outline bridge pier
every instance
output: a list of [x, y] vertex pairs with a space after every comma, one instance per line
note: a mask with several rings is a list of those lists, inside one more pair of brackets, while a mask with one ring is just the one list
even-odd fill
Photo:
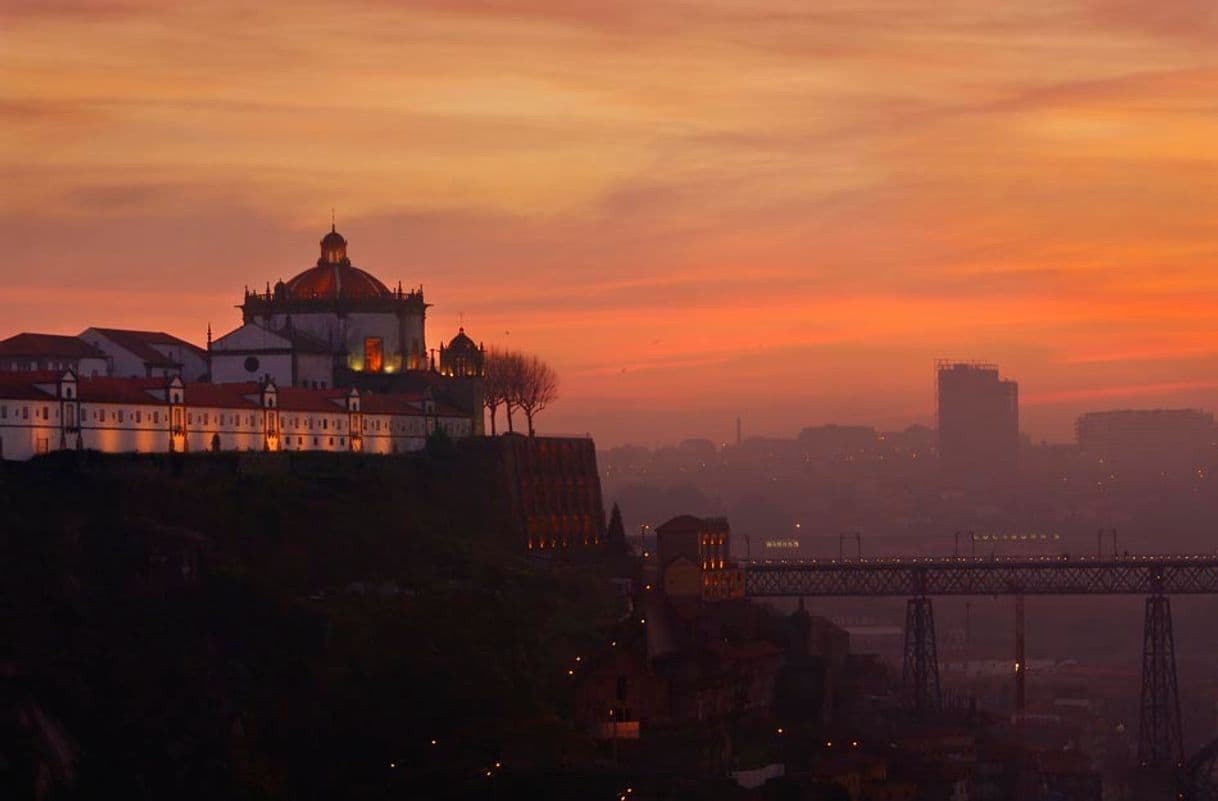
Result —
[[1173, 770], [1183, 762], [1183, 743], [1173, 633], [1169, 598], [1160, 592], [1146, 598], [1145, 614], [1138, 758], [1140, 767], [1155, 770]]
[[941, 710], [941, 697], [932, 601], [929, 597], [922, 595], [908, 600], [905, 627], [903, 667], [903, 688], [908, 706], [916, 713], [935, 712]]

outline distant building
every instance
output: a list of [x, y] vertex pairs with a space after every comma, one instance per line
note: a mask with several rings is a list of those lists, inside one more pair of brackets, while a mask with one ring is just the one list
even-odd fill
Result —
[[946, 478], [967, 483], [989, 483], [1009, 477], [1015, 472], [1019, 445], [1018, 384], [1012, 380], [1000, 378], [996, 364], [942, 361], [937, 364], [938, 453]]
[[671, 519], [656, 528], [660, 586], [664, 594], [676, 604], [698, 601], [710, 601], [744, 597], [743, 574], [730, 559], [730, 527], [726, 518], [698, 518], [688, 514]]
[[842, 458], [870, 453], [875, 450], [879, 436], [875, 428], [864, 426], [848, 426], [829, 424], [815, 427], [806, 427], [800, 431], [798, 439], [809, 455], [825, 458]]
[[80, 376], [105, 376], [109, 374], [109, 364], [107, 354], [78, 337], [63, 335], [32, 333], [22, 333], [0, 341], [0, 372], [66, 371], [71, 370]]
[[1138, 472], [1188, 470], [1206, 464], [1215, 439], [1214, 420], [1212, 413], [1191, 409], [1152, 409], [1148, 410], [1121, 410], [1086, 413], [1078, 418], [1076, 425], [1077, 441], [1082, 454], [1114, 467]]
[[109, 366], [106, 375], [113, 377], [163, 377], [180, 376], [186, 381], [207, 380], [209, 371], [206, 350], [165, 332], [158, 332], [94, 327], [90, 327], [80, 334], [78, 338], [105, 353]]

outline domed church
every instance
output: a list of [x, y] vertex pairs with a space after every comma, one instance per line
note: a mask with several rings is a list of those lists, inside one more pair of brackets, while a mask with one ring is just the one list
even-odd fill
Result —
[[348, 255], [348, 241], [332, 226], [321, 240], [317, 263], [286, 281], [281, 279], [261, 292], [246, 288], [241, 305], [243, 325], [208, 344], [211, 380], [218, 383], [270, 378], [278, 385], [314, 388], [353, 387], [382, 392], [417, 392], [425, 388], [463, 397], [480, 420], [480, 387], [458, 379], [481, 379], [482, 353], [462, 331], [454, 338], [460, 362], [451, 365], [446, 348], [441, 348], [442, 369], [429, 356], [425, 334], [426, 304], [421, 286], [404, 292], [400, 281], [393, 290], [370, 273], [353, 265]]
[[348, 242], [333, 227], [320, 241], [321, 252], [316, 264], [285, 282], [281, 279], [263, 293], [247, 289], [241, 306], [244, 326], [211, 343], [213, 381], [238, 381], [270, 375], [278, 382], [288, 381], [293, 386], [333, 387], [335, 368], [374, 373], [428, 369], [425, 329], [426, 308], [421, 287], [404, 293], [400, 285], [393, 291], [371, 274], [353, 265], [347, 254]]

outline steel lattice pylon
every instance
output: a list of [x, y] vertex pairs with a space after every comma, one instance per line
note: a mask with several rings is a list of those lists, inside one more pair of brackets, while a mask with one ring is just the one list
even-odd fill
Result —
[[908, 705], [916, 712], [937, 712], [941, 706], [940, 688], [932, 600], [924, 595], [908, 600], [905, 629], [903, 671], [903, 687]]
[[1139, 733], [1138, 760], [1143, 767], [1153, 769], [1174, 769], [1183, 762], [1183, 744], [1173, 635], [1169, 597], [1157, 593], [1146, 599], [1142, 676], [1141, 711]]

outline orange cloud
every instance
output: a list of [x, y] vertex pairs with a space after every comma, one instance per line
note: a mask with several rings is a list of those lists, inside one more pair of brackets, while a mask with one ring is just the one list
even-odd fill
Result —
[[930, 366], [937, 355], [990, 358], [1022, 383], [1034, 436], [1067, 437], [1076, 412], [1125, 395], [1144, 403], [1211, 403], [1202, 375], [1216, 366], [1218, 159], [1213, 153], [1218, 66], [1211, 44], [1218, 20], [1209, 3], [1035, 0], [1007, 7], [939, 1], [833, 0], [813, 6], [781, 0], [447, 0], [284, 3], [0, 0], [6, 45], [0, 51], [0, 164], [6, 176], [0, 232], [8, 253], [0, 280], [0, 335], [28, 328], [73, 331], [98, 322], [164, 328], [198, 340], [207, 323], [233, 325], [242, 287], [289, 276], [306, 266], [333, 205], [358, 263], [390, 282], [424, 283], [431, 301], [433, 342], [463, 319], [476, 337], [543, 352], [564, 374], [563, 401], [547, 415], [555, 428], [594, 432], [606, 442], [707, 432], [750, 410], [775, 435], [830, 418], [893, 425], [930, 420]]

